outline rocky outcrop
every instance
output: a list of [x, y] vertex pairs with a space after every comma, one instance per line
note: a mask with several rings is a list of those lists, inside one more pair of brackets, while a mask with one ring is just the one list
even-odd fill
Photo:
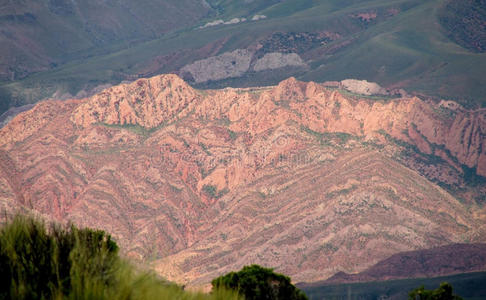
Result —
[[[0, 146], [4, 146], [8, 149], [13, 146], [17, 142], [23, 141], [31, 136], [36, 135], [43, 128], [49, 124], [49, 127], [56, 126], [51, 123], [55, 117], [63, 112], [70, 111], [79, 103], [74, 100], [61, 102], [52, 100], [44, 101], [37, 104], [31, 109], [21, 113], [14, 117], [4, 128], [6, 129], [0, 131]], [[70, 129], [68, 125], [66, 129]]]
[[[262, 58], [256, 59], [253, 52], [245, 49], [238, 49], [231, 52], [226, 52], [220, 55], [196, 61], [191, 64], [187, 65], [180, 69], [179, 73], [185, 78], [192, 80], [196, 83], [201, 83], [211, 81], [215, 81], [230, 78], [240, 77], [249, 71], [254, 71], [258, 72], [266, 70], [272, 70], [287, 67], [306, 67], [307, 65], [297, 53], [284, 53], [274, 52], [265, 54]], [[252, 63], [255, 59], [256, 61]]]
[[[149, 129], [168, 124], [195, 112], [196, 116], [213, 120], [222, 118], [226, 118], [231, 121], [230, 129], [240, 133], [249, 127], [251, 135], [258, 134], [292, 120], [319, 133], [334, 132], [342, 132], [365, 137], [369, 139], [376, 137], [378, 132], [382, 131], [394, 138], [416, 146], [424, 154], [443, 153], [457, 169], [462, 165], [476, 169], [476, 174], [486, 176], [485, 156], [486, 117], [484, 110], [468, 111], [461, 108], [449, 109], [440, 104], [435, 106], [426, 103], [417, 98], [399, 99], [384, 103], [365, 100], [353, 100], [347, 99], [337, 92], [330, 92], [319, 84], [299, 82], [292, 78], [283, 82], [271, 90], [262, 90], [257, 98], [243, 91], [229, 90], [210, 93], [210, 97], [197, 92], [175, 75], [164, 75], [148, 79], [141, 79], [129, 84], [125, 84], [107, 89], [85, 101], [74, 110], [70, 118], [76, 126], [86, 128], [94, 124], [137, 125]], [[54, 102], [50, 101], [40, 104], [13, 123], [10, 130], [1, 131], [3, 143], [20, 140], [31, 135], [48, 122], [59, 108], [52, 109]]]
[[365, 80], [347, 79], [341, 81], [341, 85], [346, 89], [351, 92], [363, 95], [385, 95], [389, 93], [386, 90], [376, 83], [372, 82], [369, 82]]
[[252, 57], [252, 53], [245, 49], [238, 49], [231, 52], [227, 52], [220, 55], [201, 60], [196, 61], [181, 68], [180, 72], [184, 77], [184, 73], [190, 73], [196, 83], [200, 83], [212, 80], [218, 80], [235, 77], [239, 77], [248, 71]]
[[[433, 247], [451, 243], [484, 242], [486, 238], [485, 212], [474, 198], [483, 195], [486, 188], [480, 180], [473, 188], [466, 185], [461, 174], [462, 163], [484, 175], [484, 111], [449, 110], [415, 98], [372, 100], [347, 97], [318, 83], [300, 81], [290, 78], [273, 87], [198, 91], [174, 75], [162, 75], [110, 88], [90, 98], [64, 101], [45, 101], [18, 115], [0, 131], [0, 205], [33, 210], [55, 219], [103, 229], [113, 234], [127, 255], [152, 262], [162, 276], [181, 283], [204, 284], [216, 276], [250, 263], [258, 263], [273, 267], [299, 281], [321, 280], [340, 271], [350, 273], [362, 271], [380, 260], [399, 252]], [[438, 172], [452, 188], [449, 192], [436, 184]], [[451, 191], [464, 191], [460, 202]], [[435, 158], [436, 162], [422, 161]]]
[[87, 127], [92, 124], [99, 123], [125, 125], [139, 125], [148, 128], [153, 128], [182, 117], [192, 109], [199, 96], [190, 86], [175, 75], [165, 75], [148, 79], [140, 79], [133, 83], [121, 85], [107, 89], [91, 98], [91, 99], [77, 108], [72, 115], [72, 120], [76, 125]]
[[253, 69], [258, 72], [258, 71], [269, 70], [277, 69], [289, 66], [292, 67], [305, 67], [306, 63], [302, 60], [298, 54], [294, 53], [287, 53], [289, 54], [274, 52], [276, 53], [269, 53], [265, 54], [262, 58], [256, 61]]
[[[486, 151], [485, 147], [486, 137], [486, 111], [481, 112], [464, 112], [458, 113], [449, 129], [449, 134], [441, 140], [439, 135], [437, 138], [452, 154], [454, 156], [458, 159], [458, 161], [472, 168], [477, 168], [477, 172], [479, 175], [486, 176]], [[432, 136], [430, 139], [433, 140]]]
[[2, 114], [0, 116], [0, 128], [2, 128], [4, 126], [12, 119], [18, 114], [24, 111], [26, 111], [34, 107], [34, 104], [27, 104], [29, 105], [24, 105], [19, 107], [15, 107], [11, 108]]

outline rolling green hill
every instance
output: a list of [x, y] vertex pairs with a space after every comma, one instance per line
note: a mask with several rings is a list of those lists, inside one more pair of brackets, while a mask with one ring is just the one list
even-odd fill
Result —
[[[68, 93], [75, 95], [82, 90], [88, 91], [98, 85], [107, 83], [114, 84], [121, 81], [170, 72], [178, 73], [181, 68], [195, 61], [229, 52], [238, 49], [247, 49], [254, 54], [252, 62], [270, 52], [297, 53], [307, 65], [306, 69], [289, 67], [257, 71], [251, 69], [237, 76], [196, 84], [201, 88], [210, 88], [231, 85], [237, 87], [273, 84], [286, 77], [293, 76], [303, 80], [321, 81], [354, 78], [374, 81], [388, 88], [403, 88], [410, 92], [441, 98], [454, 99], [468, 106], [486, 106], [486, 78], [482, 75], [486, 69], [486, 54], [483, 47], [485, 27], [481, 20], [485, 18], [484, 1], [419, 0], [329, 0], [247, 1], [207, 0], [206, 18], [198, 19], [196, 13], [189, 19], [171, 27], [178, 30], [158, 34], [133, 34], [145, 38], [146, 42], [130, 43], [112, 43], [95, 51], [88, 51], [83, 55], [69, 57], [55, 66], [18, 80], [0, 83], [0, 113], [11, 107], [34, 102], [46, 97]], [[158, 11], [152, 10], [152, 14], [143, 20], [147, 26], [155, 24]], [[218, 20], [229, 23], [200, 28], [206, 24]], [[246, 18], [234, 24], [228, 22], [233, 18]], [[255, 15], [262, 15], [266, 18], [254, 20]], [[149, 9], [151, 0], [145, 0]], [[182, 5], [189, 11], [194, 8]], [[132, 28], [128, 22], [126, 28]]]
[[[151, 40], [173, 30], [191, 25], [211, 12], [210, 8], [201, 1], [145, 0], [135, 2], [123, 0], [119, 1], [71, 0], [22, 0], [20, 1], [0, 1], [0, 81], [8, 82], [20, 80], [33, 73], [44, 72], [78, 59], [85, 60], [98, 55], [105, 55], [144, 41]], [[9, 105], [10, 100], [2, 99], [0, 106], [2, 110]], [[35, 101], [24, 95], [21, 100], [30, 102]], [[34, 94], [32, 98], [37, 98], [39, 94]]]

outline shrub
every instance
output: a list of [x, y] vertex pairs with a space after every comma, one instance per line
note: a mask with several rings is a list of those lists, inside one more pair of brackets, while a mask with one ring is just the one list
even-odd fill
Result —
[[412, 290], [409, 294], [409, 300], [462, 300], [461, 296], [453, 295], [453, 289], [451, 285], [446, 282], [442, 282], [438, 289], [432, 290], [427, 290], [422, 286], [416, 289]]
[[213, 295], [186, 292], [178, 286], [165, 281], [151, 273], [137, 271], [128, 263], [120, 258], [118, 254], [118, 247], [108, 234], [100, 230], [84, 229], [79, 229], [74, 226], [63, 228], [59, 226], [51, 226], [48, 230], [43, 222], [30, 217], [16, 216], [0, 229], [0, 299], [182, 299], [235, 299], [239, 299], [237, 293], [225, 290], [220, 290]]
[[307, 299], [306, 295], [292, 284], [289, 277], [276, 273], [274, 273], [272, 269], [262, 267], [258, 265], [252, 265], [250, 266], [245, 266], [240, 272], [231, 272], [223, 276], [217, 278], [212, 281], [213, 290], [224, 288], [237, 291], [240, 295], [244, 296], [246, 300], [261, 299], [278, 300], [283, 299], [294, 300], [302, 300]]
[[59, 296], [80, 293], [93, 283], [108, 285], [113, 283], [113, 268], [118, 262], [118, 246], [103, 231], [87, 229], [78, 229], [73, 226], [67, 229], [53, 226], [49, 232], [43, 222], [30, 218], [18, 216], [0, 230], [0, 288], [0, 298], [33, 299], [47, 299]]

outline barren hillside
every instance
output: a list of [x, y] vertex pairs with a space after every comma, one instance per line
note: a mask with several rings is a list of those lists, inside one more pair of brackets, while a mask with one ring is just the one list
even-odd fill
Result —
[[289, 274], [296, 281], [323, 280], [339, 271], [358, 272], [395, 253], [455, 243], [485, 242], [486, 238], [484, 201], [486, 168], [486, 115], [484, 110], [470, 111], [457, 107], [452, 108], [415, 98], [389, 99], [365, 98], [326, 88], [322, 84], [287, 79], [277, 86], [241, 89], [196, 91], [176, 75], [163, 75], [109, 88], [89, 99], [41, 102], [31, 110], [21, 113], [0, 131], [0, 202], [4, 208], [32, 209], [52, 218], [105, 229], [114, 235], [127, 255], [149, 261], [160, 274], [182, 283], [204, 284], [217, 275], [249, 263], [259, 263]]

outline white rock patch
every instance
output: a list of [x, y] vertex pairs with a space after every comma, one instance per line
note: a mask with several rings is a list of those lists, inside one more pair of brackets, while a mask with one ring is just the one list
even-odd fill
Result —
[[231, 52], [227, 52], [220, 55], [201, 60], [196, 61], [193, 63], [185, 66], [179, 71], [182, 73], [189, 72], [193, 77], [196, 83], [205, 82], [211, 80], [219, 80], [227, 78], [238, 77], [242, 76], [249, 69], [252, 56], [252, 53], [245, 49], [238, 49]]
[[211, 22], [209, 22], [204, 25], [199, 27], [200, 28], [205, 28], [213, 26], [222, 25], [228, 25], [235, 24], [243, 22], [245, 22], [248, 20], [245, 18], [234, 18], [226, 22], [221, 19], [216, 20]]
[[372, 82], [369, 82], [365, 80], [347, 79], [342, 81], [341, 82], [342, 86], [347, 90], [354, 93], [358, 94], [367, 95], [376, 95], [378, 94], [385, 95], [389, 93], [386, 90], [376, 83]]
[[276, 69], [288, 66], [301, 67], [307, 66], [305, 62], [301, 58], [298, 54], [294, 53], [290, 53], [286, 54], [284, 53], [274, 52], [272, 53], [267, 53], [260, 59], [256, 62], [253, 68], [256, 71], [261, 71], [271, 69]]
[[263, 20], [261, 19], [265, 19], [268, 18], [264, 15], [254, 15], [251, 20], [254, 21]]
[[[200, 83], [210, 81], [215, 81], [229, 78], [240, 77], [250, 70], [250, 66], [253, 58], [253, 53], [245, 49], [238, 49], [231, 52], [226, 52], [220, 55], [196, 61], [181, 68], [179, 73], [185, 78], [185, 74], [190, 73], [196, 83]], [[307, 65], [297, 53], [282, 53], [274, 52], [265, 54], [262, 58], [257, 60], [254, 65], [252, 70], [257, 72], [265, 70], [273, 70], [289, 66], [296, 67], [306, 67]]]

